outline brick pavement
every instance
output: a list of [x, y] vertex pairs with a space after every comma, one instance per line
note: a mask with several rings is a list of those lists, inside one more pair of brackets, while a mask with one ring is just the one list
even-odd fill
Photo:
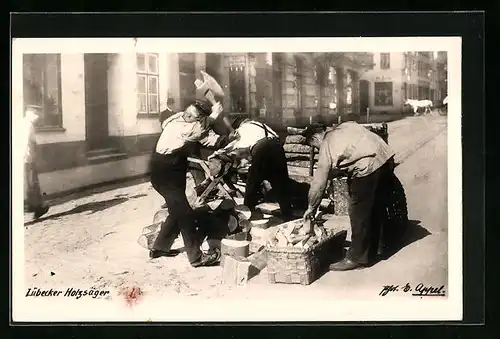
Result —
[[[194, 269], [190, 267], [184, 253], [175, 258], [161, 258], [149, 260], [147, 251], [136, 244], [143, 227], [151, 223], [152, 217], [163, 201], [161, 197], [154, 191], [149, 183], [142, 183], [134, 186], [118, 188], [80, 198], [52, 207], [49, 213], [36, 223], [30, 224], [29, 216], [25, 216], [25, 263], [26, 287], [32, 286], [53, 288], [70, 286], [88, 288], [92, 286], [98, 287], [116, 288], [138, 284], [146, 293], [157, 295], [196, 295], [208, 297], [218, 297], [236, 292], [231, 287], [220, 285], [220, 267]], [[446, 127], [446, 117], [415, 117], [389, 123], [390, 143], [403, 161]], [[262, 282], [266, 278], [262, 276], [255, 280]]]

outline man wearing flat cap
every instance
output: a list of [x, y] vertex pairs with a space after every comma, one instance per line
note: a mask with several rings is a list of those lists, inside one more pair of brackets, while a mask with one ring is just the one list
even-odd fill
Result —
[[352, 231], [350, 247], [344, 259], [330, 266], [330, 270], [341, 271], [356, 269], [367, 266], [373, 262], [375, 252], [378, 248], [380, 237], [381, 226], [385, 217], [385, 209], [389, 198], [394, 167], [394, 152], [383, 139], [363, 126], [353, 121], [349, 121], [330, 128], [323, 126], [310, 126], [303, 134], [306, 138], [306, 143], [319, 149], [318, 167], [314, 174], [309, 193], [309, 206], [304, 215], [304, 219], [314, 218], [326, 188], [328, 179], [347, 174], [347, 180], [349, 192], [349, 217]]
[[169, 214], [162, 224], [161, 229], [150, 253], [151, 258], [175, 255], [179, 253], [170, 249], [180, 229], [189, 262], [194, 267], [215, 265], [220, 259], [220, 252], [205, 253], [201, 251], [199, 239], [196, 228], [196, 219], [193, 210], [189, 204], [185, 193], [186, 187], [186, 176], [188, 169], [188, 158], [196, 148], [199, 141], [205, 138], [223, 109], [219, 102], [211, 107], [208, 103], [198, 100], [187, 107], [184, 111], [172, 115], [162, 122], [162, 131], [151, 160], [151, 182], [155, 190], [165, 198]]

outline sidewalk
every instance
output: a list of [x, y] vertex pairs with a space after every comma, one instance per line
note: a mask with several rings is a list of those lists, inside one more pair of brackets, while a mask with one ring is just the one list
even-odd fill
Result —
[[[52, 206], [48, 214], [36, 223], [29, 223], [30, 216], [26, 216], [24, 238], [26, 287], [34, 286], [54, 288], [59, 286], [65, 288], [69, 286], [86, 288], [93, 287], [113, 289], [128, 286], [139, 286], [147, 294], [156, 296], [161, 295], [196, 295], [206, 297], [220, 297], [237, 293], [238, 288], [233, 288], [220, 284], [221, 272], [219, 267], [193, 269], [189, 265], [184, 252], [176, 258], [161, 258], [149, 260], [147, 251], [137, 244], [137, 240], [143, 228], [151, 223], [154, 214], [163, 203], [162, 199], [152, 188], [148, 181], [125, 187], [119, 187], [106, 191], [101, 191]], [[389, 123], [389, 142], [397, 154], [396, 160], [402, 163], [421, 150], [434, 138], [446, 128], [446, 117], [435, 116], [407, 118]], [[291, 286], [284, 289], [290, 291], [301, 287]], [[260, 281], [266, 277], [257, 277]]]

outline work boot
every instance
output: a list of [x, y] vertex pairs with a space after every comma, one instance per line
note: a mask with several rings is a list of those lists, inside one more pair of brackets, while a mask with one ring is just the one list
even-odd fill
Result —
[[48, 206], [40, 206], [36, 208], [34, 212], [34, 218], [36, 219], [38, 219], [42, 216], [48, 212], [49, 208]]
[[149, 255], [150, 259], [153, 259], [164, 256], [165, 257], [174, 257], [181, 253], [180, 252], [180, 251], [176, 249], [171, 249], [168, 251], [154, 250], [150, 250]]
[[328, 268], [332, 271], [345, 271], [357, 269], [360, 269], [364, 267], [364, 265], [354, 262], [347, 258], [345, 258], [339, 262], [331, 264]]
[[214, 248], [209, 251], [210, 252], [204, 253], [202, 253], [201, 258], [196, 261], [190, 264], [195, 268], [205, 266], [214, 266], [218, 264], [219, 264], [221, 255], [220, 249]]

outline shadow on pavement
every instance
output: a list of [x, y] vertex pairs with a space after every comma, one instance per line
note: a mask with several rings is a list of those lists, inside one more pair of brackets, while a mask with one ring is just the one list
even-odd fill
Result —
[[58, 213], [50, 214], [46, 217], [35, 220], [30, 221], [25, 224], [25, 226], [32, 225], [36, 223], [41, 222], [47, 220], [58, 219], [69, 215], [82, 213], [85, 212], [89, 212], [92, 214], [103, 211], [109, 208], [113, 207], [122, 203], [130, 199], [140, 198], [141, 197], [146, 196], [146, 194], [139, 194], [134, 196], [126, 197], [120, 197], [107, 200], [91, 202], [76, 206], [73, 209]]
[[[398, 241], [392, 240], [386, 249], [384, 254], [375, 261], [370, 267], [374, 265], [383, 260], [387, 260], [394, 255], [400, 251], [400, 250], [417, 241], [419, 241], [431, 234], [433, 234], [419, 224], [422, 222], [418, 220], [408, 220], [406, 229], [402, 229], [402, 235], [398, 236], [396, 233], [395, 237], [399, 239]], [[350, 246], [350, 242], [346, 241], [344, 246], [349, 247]]]
[[388, 259], [400, 251], [400, 250], [417, 241], [419, 241], [431, 234], [428, 230], [420, 225], [421, 222], [418, 220], [408, 220], [407, 228], [403, 234], [401, 240], [396, 244], [387, 250], [386, 254], [383, 256], [382, 260], [386, 260]]
[[[112, 182], [102, 183], [80, 188], [67, 192], [63, 192], [55, 194], [47, 195], [45, 197], [46, 200], [51, 206], [63, 204], [70, 201], [83, 198], [117, 189], [124, 188], [145, 183], [149, 181], [149, 177], [145, 176], [141, 176], [137, 178], [129, 178]], [[126, 194], [118, 194], [116, 197], [126, 196]]]

